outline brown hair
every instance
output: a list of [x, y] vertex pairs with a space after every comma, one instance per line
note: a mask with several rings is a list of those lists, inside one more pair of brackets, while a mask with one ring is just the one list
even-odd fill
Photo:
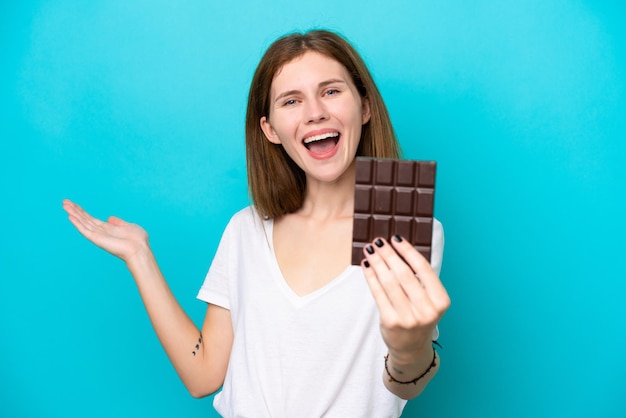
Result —
[[295, 211], [302, 206], [306, 184], [305, 174], [288, 156], [281, 145], [273, 144], [265, 138], [260, 126], [260, 119], [264, 116], [269, 117], [271, 86], [275, 75], [287, 63], [309, 51], [313, 51], [329, 57], [342, 64], [350, 75], [361, 97], [369, 101], [371, 120], [363, 126], [357, 156], [367, 156], [381, 158], [399, 158], [400, 150], [386, 107], [370, 73], [357, 51], [341, 35], [325, 30], [314, 30], [303, 33], [295, 33], [283, 36], [277, 40], [267, 49], [256, 70], [250, 87], [246, 120], [246, 148], [249, 189], [252, 200], [260, 214], [269, 218], [276, 218]]

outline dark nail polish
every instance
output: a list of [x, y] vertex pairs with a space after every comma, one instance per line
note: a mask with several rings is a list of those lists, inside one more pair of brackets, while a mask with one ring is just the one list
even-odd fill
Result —
[[373, 246], [369, 245], [365, 247], [365, 248], [367, 252], [367, 253], [372, 254], [374, 253], [374, 249]]
[[396, 235], [393, 236], [393, 239], [397, 242], [402, 242], [402, 238], [401, 236], [396, 234]]
[[368, 268], [370, 267], [370, 263], [366, 260], [364, 261], [364, 265], [367, 269]]
[[380, 248], [381, 247], [385, 244], [384, 243], [380, 238], [377, 238], [375, 241], [375, 245]]

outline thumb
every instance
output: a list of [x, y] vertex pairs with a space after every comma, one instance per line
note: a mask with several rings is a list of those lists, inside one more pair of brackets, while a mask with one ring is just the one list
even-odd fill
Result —
[[114, 216], [110, 216], [108, 219], [108, 222], [113, 225], [118, 226], [123, 226], [128, 224], [127, 222], [119, 218]]

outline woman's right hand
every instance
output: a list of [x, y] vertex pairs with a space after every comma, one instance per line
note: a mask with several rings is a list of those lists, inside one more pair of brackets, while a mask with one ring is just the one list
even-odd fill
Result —
[[63, 209], [68, 213], [70, 221], [82, 235], [97, 246], [125, 261], [127, 263], [136, 255], [144, 250], [149, 250], [148, 235], [144, 229], [138, 225], [126, 222], [119, 218], [111, 216], [107, 222], [102, 221], [93, 217], [85, 211], [78, 205], [69, 200], [63, 200]]

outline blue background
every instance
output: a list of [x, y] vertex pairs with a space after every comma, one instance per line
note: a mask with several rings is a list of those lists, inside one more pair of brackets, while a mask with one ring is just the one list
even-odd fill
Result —
[[407, 158], [439, 161], [436, 213], [447, 231], [442, 276], [454, 303], [441, 324], [443, 367], [423, 396], [410, 403], [404, 417], [626, 417], [625, 253], [626, 61], [625, 3], [621, 1], [335, 1], [304, 2], [94, 1], [4, 1], [0, 7], [0, 200], [0, 417], [108, 417], [112, 416], [213, 417], [210, 397], [198, 401], [188, 396], [154, 335], [133, 282], [122, 262], [90, 245], [72, 228], [60, 206], [67, 196], [102, 218], [114, 214], [146, 227], [163, 271], [180, 302], [199, 325], [206, 306], [195, 299], [225, 224], [233, 212], [248, 204], [242, 126], [248, 86], [261, 53], [276, 37], [295, 29], [332, 28], [346, 35], [363, 54], [385, 98]]

